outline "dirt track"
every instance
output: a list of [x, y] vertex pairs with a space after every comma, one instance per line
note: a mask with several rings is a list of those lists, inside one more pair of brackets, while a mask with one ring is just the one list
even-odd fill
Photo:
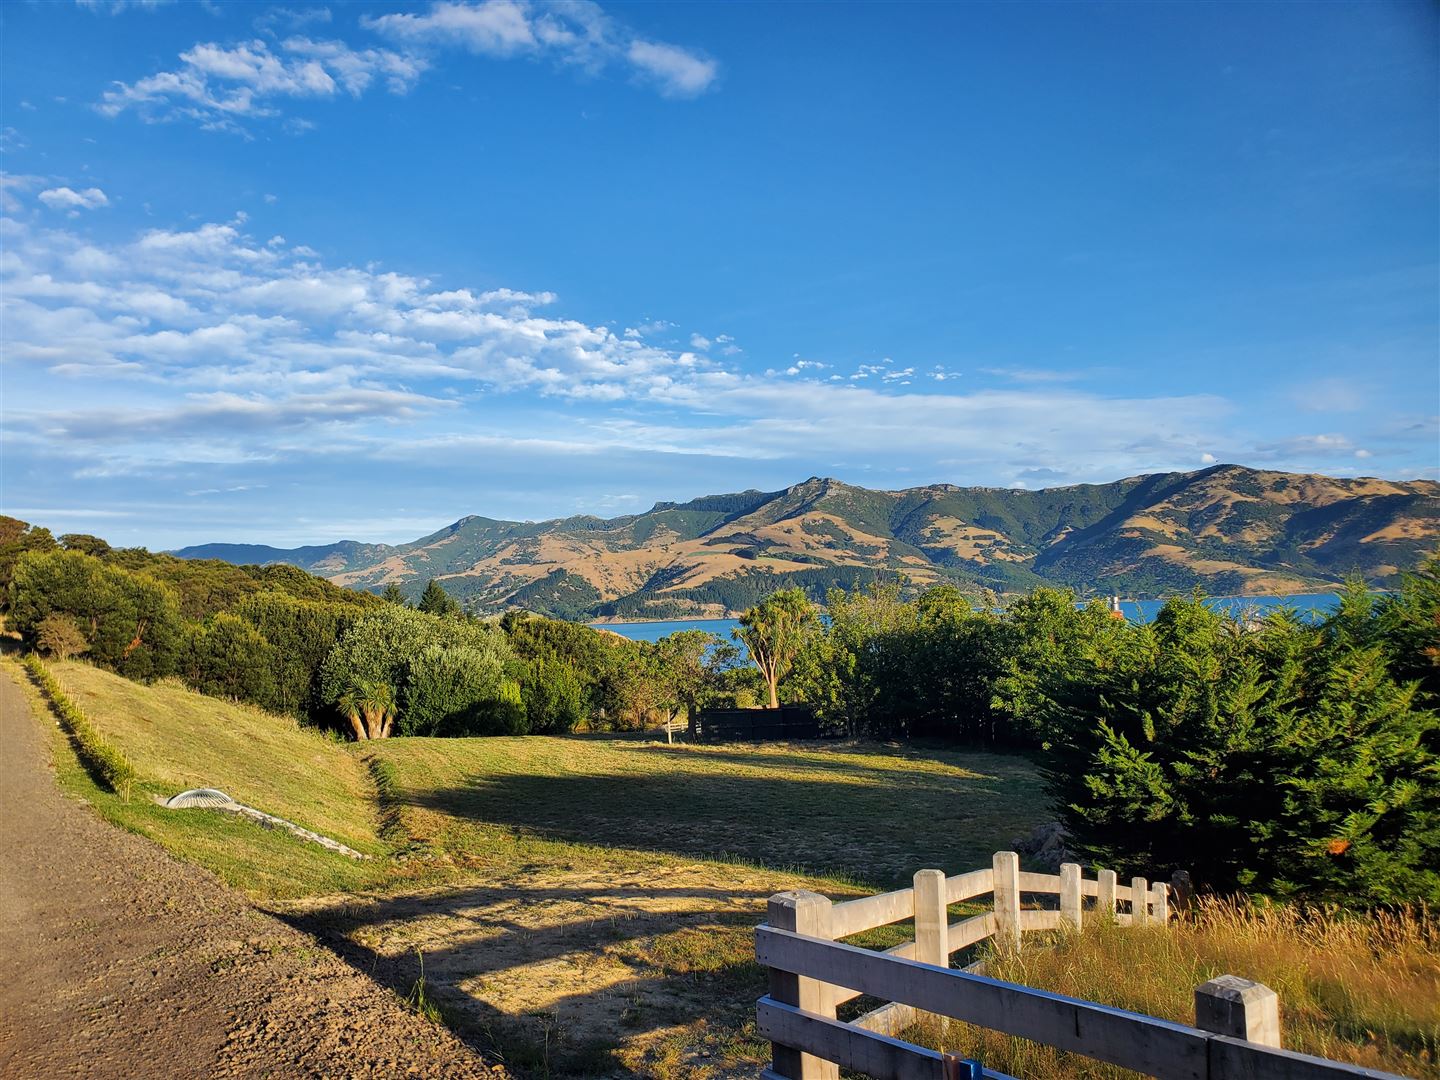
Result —
[[50, 765], [49, 718], [32, 715], [29, 699], [6, 672], [0, 672], [0, 1077], [429, 1077], [500, 1076], [454, 1036], [407, 1010], [398, 999], [303, 933], [259, 912], [205, 871], [176, 862], [151, 843], [103, 823], [86, 805], [60, 794]]

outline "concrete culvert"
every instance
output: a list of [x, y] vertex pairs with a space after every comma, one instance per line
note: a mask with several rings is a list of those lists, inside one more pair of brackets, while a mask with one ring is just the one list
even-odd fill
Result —
[[364, 860], [370, 857], [330, 838], [321, 835], [287, 820], [239, 803], [219, 789], [201, 788], [184, 791], [163, 802], [163, 806], [170, 809], [201, 808], [220, 811], [245, 817], [266, 828], [278, 828], [283, 829], [302, 839], [355, 859]]
[[170, 798], [164, 805], [168, 808], [218, 808], [237, 805], [226, 793], [217, 789], [203, 788], [184, 791]]

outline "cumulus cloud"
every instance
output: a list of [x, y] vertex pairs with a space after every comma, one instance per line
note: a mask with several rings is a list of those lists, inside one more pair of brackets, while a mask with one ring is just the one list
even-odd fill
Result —
[[[1108, 480], [1133, 473], [1190, 467], [1210, 456], [1308, 465], [1344, 458], [1353, 466], [1369, 448], [1342, 434], [1275, 436], [1261, 446], [1224, 435], [1233, 405], [1214, 395], [1108, 397], [1059, 384], [1023, 385], [959, 392], [884, 359], [846, 378], [800, 356], [771, 374], [758, 374], [699, 348], [694, 340], [665, 343], [666, 321], [614, 328], [569, 318], [557, 296], [542, 288], [470, 288], [368, 265], [333, 265], [310, 249], [265, 232], [251, 237], [243, 220], [147, 230], [126, 239], [101, 241], [77, 223], [49, 229], [36, 217], [4, 219], [5, 255], [0, 267], [0, 328], [6, 367], [6, 447], [62, 476], [168, 475], [185, 469], [182, 491], [266, 482], [266, 474], [211, 478], [211, 468], [306, 469], [357, 484], [365, 462], [393, 462], [396, 469], [451, 454], [457, 462], [483, 455], [537, 463], [571, 456], [606, 462], [653, 460], [772, 463], [773, 470], [802, 476], [838, 461], [861, 467], [929, 467], [959, 481], [1016, 484]], [[45, 187], [41, 181], [17, 185], [17, 199]], [[1430, 427], [1415, 435], [1394, 434], [1389, 440], [1434, 438]], [[382, 497], [404, 498], [399, 480]]]
[[72, 217], [78, 216], [79, 211], [100, 208], [108, 205], [109, 201], [106, 195], [101, 189], [94, 187], [78, 191], [65, 186], [41, 191], [38, 198], [45, 205], [51, 209], [68, 213]]

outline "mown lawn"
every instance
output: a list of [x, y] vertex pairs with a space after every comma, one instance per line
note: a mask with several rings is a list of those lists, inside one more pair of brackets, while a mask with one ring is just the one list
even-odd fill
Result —
[[952, 873], [989, 865], [992, 853], [1046, 818], [1048, 808], [1033, 767], [1023, 758], [1003, 754], [846, 745], [689, 747], [622, 740], [523, 738], [460, 739], [396, 739], [373, 749], [393, 772], [394, 797], [412, 828], [449, 851], [480, 856], [501, 851], [519, 838], [742, 863], [884, 888], [908, 880], [917, 868], [937, 867]]

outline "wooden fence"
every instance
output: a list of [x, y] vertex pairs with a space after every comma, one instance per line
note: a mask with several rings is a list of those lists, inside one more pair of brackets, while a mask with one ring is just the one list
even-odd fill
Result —
[[[893, 1037], [925, 1014], [963, 1021], [1168, 1080], [1336, 1080], [1341, 1077], [1393, 1077], [1389, 1074], [1280, 1050], [1277, 997], [1266, 987], [1227, 975], [1196, 989], [1196, 1028], [949, 968], [951, 955], [990, 937], [1015, 947], [1025, 931], [1079, 928], [1086, 917], [1109, 917], [1124, 925], [1168, 925], [1168, 890], [1139, 878], [1120, 886], [1113, 871], [1100, 870], [1095, 880], [1085, 880], [1078, 865], [1066, 863], [1058, 876], [1021, 872], [1015, 852], [998, 852], [991, 868], [948, 877], [938, 870], [918, 871], [913, 887], [836, 904], [818, 894], [800, 891], [775, 894], [768, 903], [768, 922], [757, 929], [757, 959], [770, 970], [770, 992], [757, 1004], [758, 1031], [772, 1042], [773, 1057], [765, 1080], [838, 1080], [840, 1066], [883, 1080], [951, 1080], [1003, 1076], [972, 1062], [907, 1043]], [[881, 953], [835, 940], [913, 918], [915, 939]], [[865, 994], [889, 1003], [847, 1022], [836, 1020], [836, 1007]], [[992, 910], [951, 924], [947, 906], [992, 894]], [[1058, 896], [1058, 910], [1023, 910], [1021, 894]]]
[[804, 706], [783, 706], [777, 709], [760, 708], [748, 709], [707, 709], [697, 711], [690, 720], [689, 735], [694, 741], [710, 743], [736, 741], [778, 741], [821, 738], [822, 732], [814, 711]]

